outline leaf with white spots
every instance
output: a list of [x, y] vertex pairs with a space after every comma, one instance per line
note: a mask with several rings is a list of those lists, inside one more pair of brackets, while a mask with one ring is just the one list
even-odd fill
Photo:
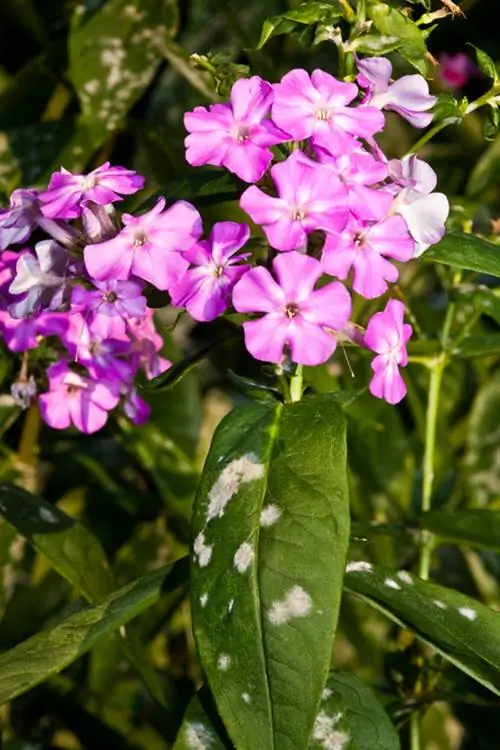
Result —
[[330, 677], [323, 692], [322, 701], [314, 725], [309, 750], [399, 750], [400, 746], [398, 734], [374, 691], [355, 675], [347, 673], [339, 672]]
[[172, 750], [226, 750], [232, 746], [227, 740], [221, 736], [224, 731], [218, 722], [219, 726], [217, 730], [211, 717], [215, 713], [212, 705], [204, 706], [210, 699], [209, 692], [203, 689], [194, 696], [189, 704]]
[[347, 569], [344, 581], [345, 588], [374, 606], [400, 625], [412, 631], [422, 640], [433, 647], [456, 666], [500, 696], [500, 613], [493, 611], [479, 602], [461, 593], [421, 579], [404, 571], [394, 573], [377, 566], [370, 568]]
[[332, 644], [336, 626], [349, 532], [348, 501], [346, 479], [345, 422], [343, 412], [329, 395], [307, 397], [299, 403], [282, 405], [276, 402], [249, 403], [232, 411], [216, 430], [195, 501], [192, 571], [192, 599], [195, 633], [202, 664], [225, 726], [237, 747], [264, 750], [304, 750], [309, 740], [329, 668]]

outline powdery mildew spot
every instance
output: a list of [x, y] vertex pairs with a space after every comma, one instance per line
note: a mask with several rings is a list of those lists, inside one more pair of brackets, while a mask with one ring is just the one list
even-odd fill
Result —
[[260, 522], [261, 526], [266, 527], [270, 526], [277, 522], [281, 516], [281, 511], [279, 507], [274, 504], [270, 504], [263, 508], [261, 514], [260, 518]]
[[39, 515], [42, 520], [48, 523], [57, 523], [57, 518], [53, 512], [47, 508], [43, 507], [39, 507]]
[[251, 702], [251, 698], [249, 694], [247, 693], [243, 693], [241, 696], [242, 700], [247, 704], [248, 704]]
[[413, 580], [410, 574], [406, 571], [403, 570], [398, 572], [396, 577], [401, 581], [406, 584], [409, 585], [413, 585]]
[[313, 604], [311, 597], [302, 587], [296, 585], [291, 588], [282, 600], [278, 600], [273, 603], [268, 614], [270, 622], [274, 625], [282, 625], [293, 619], [307, 616], [311, 611]]
[[189, 750], [209, 750], [212, 744], [211, 737], [209, 733], [203, 724], [194, 722], [187, 725], [185, 732], [185, 740]]
[[437, 608], [444, 610], [447, 609], [447, 605], [445, 602], [438, 600], [433, 600], [433, 602]]
[[256, 480], [264, 476], [264, 465], [257, 462], [255, 455], [248, 454], [234, 460], [223, 469], [219, 477], [208, 494], [209, 503], [207, 513], [207, 523], [212, 520], [218, 517], [220, 518], [224, 515], [227, 504], [239, 490], [242, 485]]
[[208, 595], [207, 593], [203, 593], [200, 597], [200, 599], [199, 599], [201, 607], [204, 608], [206, 605], [208, 601]]
[[386, 586], [395, 590], [401, 590], [401, 587], [398, 582], [393, 579], [389, 578], [384, 579], [384, 583]]
[[222, 653], [219, 656], [217, 665], [219, 670], [223, 671], [227, 671], [229, 668], [231, 664], [231, 658], [228, 654]]
[[228, 606], [227, 610], [229, 614], [231, 614], [234, 607], [235, 600], [233, 599], [231, 599], [228, 604]]
[[459, 614], [465, 618], [471, 621], [474, 621], [477, 617], [477, 613], [474, 609], [467, 607], [459, 607], [458, 610]]
[[322, 694], [322, 700], [324, 701], [329, 699], [332, 695], [332, 693], [331, 689], [328, 688], [324, 688]]
[[243, 574], [248, 570], [252, 563], [254, 558], [254, 551], [250, 543], [246, 542], [241, 544], [234, 556], [234, 564], [236, 568], [239, 572]]
[[320, 743], [324, 750], [342, 750], [347, 747], [350, 737], [346, 733], [335, 728], [342, 717], [341, 713], [330, 716], [323, 711], [320, 711], [316, 718], [313, 729], [313, 739]]
[[203, 532], [198, 534], [194, 541], [193, 550], [195, 556], [198, 560], [200, 567], [206, 567], [210, 562], [212, 555], [213, 550], [212, 546], [205, 543], [205, 535]]
[[346, 573], [357, 572], [372, 572], [373, 568], [372, 564], [366, 561], [352, 561], [347, 564], [346, 569]]

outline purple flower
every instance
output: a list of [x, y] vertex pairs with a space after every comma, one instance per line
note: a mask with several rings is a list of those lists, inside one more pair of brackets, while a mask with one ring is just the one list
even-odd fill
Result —
[[81, 205], [82, 209], [82, 226], [85, 237], [92, 243], [102, 242], [110, 239], [118, 233], [119, 229], [114, 220], [114, 209], [110, 204], [104, 205], [99, 205], [90, 201], [82, 201]]
[[254, 222], [263, 226], [267, 239], [273, 248], [285, 251], [305, 248], [308, 234], [319, 229], [329, 232], [340, 232], [345, 227], [348, 217], [348, 198], [346, 188], [330, 169], [311, 160], [301, 152], [295, 150], [287, 160], [272, 167], [271, 174], [278, 191], [278, 197], [272, 197], [255, 186], [249, 187], [241, 196], [241, 206], [251, 217]]
[[256, 76], [249, 79], [241, 79], [235, 82], [231, 91], [231, 103], [211, 105], [208, 110], [204, 107], [198, 107], [184, 115], [184, 124], [189, 133], [185, 141], [187, 150], [185, 159], [193, 166], [208, 164], [225, 167], [246, 182], [256, 182], [263, 176], [273, 158], [269, 147], [291, 139], [280, 130], [268, 117], [273, 98], [273, 90], [270, 84]]
[[431, 245], [437, 243], [445, 234], [445, 224], [449, 211], [449, 203], [445, 194], [432, 192], [437, 184], [436, 174], [426, 162], [418, 158], [414, 153], [399, 160], [393, 160], [389, 162], [390, 175], [403, 187], [395, 197], [390, 212], [400, 214], [405, 220], [410, 233], [415, 241], [414, 257], [418, 257]]
[[296, 69], [286, 74], [279, 83], [274, 85], [274, 103], [272, 107], [272, 116], [277, 125], [288, 133], [298, 142], [311, 137], [314, 144], [325, 148], [335, 155], [345, 153], [359, 145], [355, 137], [368, 138], [384, 128], [384, 115], [375, 107], [351, 107], [347, 106], [357, 97], [358, 91], [357, 85], [339, 81], [324, 71], [315, 70], [310, 77], [306, 70]]
[[39, 209], [38, 192], [35, 190], [19, 189], [12, 192], [10, 199], [10, 205], [9, 209], [0, 209], [0, 250], [4, 250], [13, 244], [18, 244], [26, 241], [30, 236], [36, 226], [36, 220], [39, 214]]
[[370, 384], [370, 392], [378, 398], [384, 399], [391, 404], [397, 404], [406, 394], [406, 386], [399, 372], [399, 366], [404, 367], [407, 363], [406, 343], [412, 334], [412, 326], [404, 323], [404, 306], [402, 302], [395, 300], [389, 300], [384, 311], [376, 313], [369, 321], [364, 339], [365, 345], [377, 353], [371, 365], [374, 375]]
[[44, 308], [54, 310], [60, 308], [63, 303], [67, 284], [67, 276], [70, 263], [70, 259], [65, 249], [53, 240], [44, 240], [36, 244], [35, 249], [36, 256], [30, 251], [25, 251], [19, 255], [16, 266], [16, 274], [9, 288], [9, 292], [14, 295], [23, 295], [22, 299], [13, 301], [9, 308], [9, 312], [16, 318], [23, 317], [39, 311]]
[[150, 408], [148, 403], [138, 395], [136, 388], [130, 388], [123, 402], [123, 408], [126, 415], [135, 425], [140, 425], [146, 422], [150, 413]]
[[63, 168], [52, 175], [47, 189], [39, 195], [43, 204], [42, 208], [44, 215], [50, 218], [71, 219], [79, 217], [82, 212], [82, 201], [92, 201], [100, 206], [122, 200], [121, 196], [135, 193], [144, 186], [144, 178], [133, 171], [119, 166], [112, 166], [107, 162], [86, 175], [72, 173]]
[[392, 65], [385, 57], [372, 57], [357, 61], [357, 66], [360, 72], [357, 78], [359, 84], [362, 88], [367, 89], [367, 95], [363, 103], [380, 109], [391, 110], [398, 113], [415, 127], [420, 128], [428, 127], [433, 118], [433, 113], [428, 112], [435, 104], [437, 100], [435, 96], [430, 95], [428, 85], [424, 77], [418, 74], [404, 76], [390, 84]]
[[130, 357], [131, 343], [129, 339], [102, 339], [92, 330], [80, 313], [75, 313], [69, 316], [69, 325], [62, 338], [67, 349], [75, 361], [86, 366], [93, 377], [111, 379], [118, 382], [129, 383], [133, 378], [135, 371], [134, 363]]
[[104, 426], [108, 417], [108, 412], [117, 406], [119, 399], [119, 395], [114, 385], [101, 379], [99, 382], [89, 377], [85, 377], [70, 370], [64, 360], [48, 367], [47, 373], [49, 384], [49, 391], [39, 397], [40, 408], [42, 417], [47, 424], [56, 429], [66, 429], [72, 424], [79, 430], [88, 434], [95, 432]]
[[84, 311], [87, 323], [92, 332], [102, 338], [126, 338], [126, 318], [141, 317], [146, 314], [146, 299], [142, 294], [142, 287], [138, 282], [109, 280], [111, 281], [94, 282], [95, 289], [89, 290], [80, 286], [73, 288], [72, 299], [72, 309], [76, 311]]
[[147, 309], [145, 317], [132, 319], [127, 322], [127, 332], [132, 342], [131, 353], [132, 361], [135, 368], [141, 367], [148, 379], [153, 379], [167, 370], [173, 365], [170, 361], [158, 355], [163, 346], [163, 341], [155, 329], [153, 319], [154, 315], [153, 310]]
[[39, 347], [39, 337], [44, 337], [53, 335], [60, 336], [67, 330], [69, 323], [66, 314], [50, 313], [46, 313], [36, 316], [30, 316], [19, 319], [14, 318], [6, 311], [0, 311], [0, 331], [3, 335], [6, 346], [13, 352], [21, 352]]
[[187, 270], [189, 263], [182, 256], [181, 251], [189, 249], [202, 234], [202, 225], [200, 216], [192, 205], [184, 201], [179, 201], [164, 211], [165, 199], [160, 198], [153, 209], [137, 217], [127, 214], [122, 215], [124, 227], [116, 237], [101, 243], [87, 245], [84, 252], [85, 265], [91, 277], [100, 280], [126, 280], [132, 275], [149, 282], [158, 289], [165, 290], [174, 284]]
[[16, 265], [19, 258], [19, 253], [6, 250], [0, 257], [0, 309], [6, 309], [12, 300], [9, 292], [9, 288], [16, 273]]
[[179, 307], [186, 307], [193, 318], [199, 321], [210, 321], [219, 316], [228, 306], [234, 285], [249, 268], [249, 265], [234, 265], [248, 257], [249, 253], [234, 255], [248, 241], [250, 230], [246, 225], [228, 221], [215, 224], [209, 240], [200, 242], [182, 255], [195, 267], [188, 270], [178, 283], [171, 288], [171, 296], [173, 304]]
[[233, 304], [238, 311], [247, 313], [260, 312], [265, 314], [259, 319], [243, 323], [246, 347], [256, 359], [278, 363], [282, 360], [285, 346], [289, 349], [291, 358], [294, 362], [309, 365], [316, 365], [325, 362], [336, 348], [336, 339], [325, 329], [338, 330], [347, 322], [351, 311], [351, 302], [348, 292], [340, 282], [333, 282], [315, 291], [314, 286], [322, 274], [321, 264], [314, 258], [295, 252], [280, 255], [272, 262], [277, 282], [264, 267], [253, 268], [245, 274], [236, 285], [233, 292]]
[[398, 278], [398, 269], [385, 258], [408, 262], [413, 256], [415, 243], [409, 233], [405, 222], [400, 216], [394, 216], [373, 225], [366, 225], [353, 218], [342, 233], [334, 235], [327, 235], [323, 251], [322, 265], [325, 272], [341, 279], [346, 279], [352, 267], [354, 271], [353, 290], [368, 299], [377, 297], [387, 292], [387, 282], [394, 283]]
[[463, 51], [455, 54], [450, 55], [443, 53], [438, 56], [439, 65], [438, 74], [440, 79], [444, 86], [450, 90], [455, 91], [464, 87], [472, 77], [478, 74], [479, 70], [473, 61]]

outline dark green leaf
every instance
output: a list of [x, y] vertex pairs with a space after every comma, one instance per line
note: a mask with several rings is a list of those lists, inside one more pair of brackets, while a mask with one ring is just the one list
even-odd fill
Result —
[[206, 169], [168, 183], [138, 207], [138, 211], [145, 211], [150, 209], [160, 197], [164, 197], [169, 204], [179, 200], [187, 200], [199, 207], [216, 204], [222, 202], [238, 200], [245, 188], [244, 184], [233, 175], [225, 171], [213, 169]]
[[190, 703], [184, 716], [183, 723], [178, 734], [172, 750], [216, 750], [227, 750], [227, 748], [232, 746], [222, 739], [197, 694], [193, 698]]
[[145, 390], [156, 391], [171, 388], [181, 381], [183, 378], [213, 350], [217, 348], [227, 340], [221, 338], [211, 342], [191, 355], [176, 363], [168, 370], [147, 383], [144, 387]]
[[418, 578], [405, 571], [396, 572], [362, 562], [349, 563], [344, 581], [347, 590], [360, 596], [400, 625], [412, 631], [422, 640], [432, 646], [455, 665], [495, 693], [500, 695], [500, 614], [491, 610], [475, 600], [458, 592]]
[[454, 96], [448, 93], [440, 93], [437, 98], [437, 102], [433, 110], [434, 114], [434, 122], [443, 121], [447, 121], [451, 124], [456, 124], [460, 123], [465, 115], [465, 110], [468, 103], [466, 99], [457, 100]]
[[500, 354], [500, 333], [485, 334], [468, 335], [462, 339], [458, 345], [452, 350], [452, 354], [456, 357], [465, 358], [486, 357]]
[[214, 436], [197, 495], [194, 518], [194, 561], [192, 577], [192, 597], [195, 634], [203, 666], [222, 718], [237, 747], [301, 750], [307, 745], [326, 678], [339, 608], [343, 565], [349, 534], [344, 418], [341, 408], [327, 395], [308, 397], [296, 404], [252, 403], [236, 409], [221, 423]]
[[400, 746], [398, 735], [388, 716], [373, 690], [353, 674], [338, 672], [330, 677], [323, 692], [323, 698], [315, 723], [309, 750], [325, 750], [325, 748], [332, 748], [355, 750], [399, 750]]
[[450, 232], [436, 245], [428, 249], [422, 257], [425, 260], [434, 261], [460, 269], [469, 270], [500, 277], [500, 246], [494, 244], [475, 235], [456, 232]]
[[444, 540], [481, 548], [494, 549], [500, 552], [500, 511], [484, 509], [463, 509], [455, 511], [432, 511], [424, 514], [420, 521], [422, 528], [429, 530]]
[[495, 63], [489, 55], [485, 52], [479, 48], [473, 45], [469, 45], [474, 47], [476, 54], [477, 62], [480, 69], [486, 77], [493, 79], [493, 83], [496, 84], [498, 80], [498, 75]]
[[294, 9], [273, 17], [268, 18], [264, 23], [259, 41], [257, 45], [256, 49], [261, 49], [268, 40], [273, 37], [278, 35], [291, 33], [299, 26], [317, 24], [315, 23], [329, 24], [333, 23], [343, 16], [343, 11], [341, 8], [326, 2], [307, 2]]
[[480, 155], [469, 177], [466, 188], [467, 196], [476, 197], [491, 186], [496, 184], [498, 180], [498, 175], [500, 168], [500, 136]]
[[376, 2], [368, 5], [368, 16], [373, 22], [374, 27], [379, 31], [382, 37], [397, 38], [398, 42], [397, 48], [401, 55], [405, 57], [422, 75], [426, 75], [427, 67], [425, 38], [421, 29], [399, 10], [384, 3]]
[[500, 480], [498, 464], [498, 447], [500, 436], [498, 417], [500, 409], [500, 374], [497, 370], [490, 378], [478, 391], [473, 402], [469, 417], [466, 439], [465, 468], [465, 478], [469, 494], [475, 503], [483, 507], [500, 495]]

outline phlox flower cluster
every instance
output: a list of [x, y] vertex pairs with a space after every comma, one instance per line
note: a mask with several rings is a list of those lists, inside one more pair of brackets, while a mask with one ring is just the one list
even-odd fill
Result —
[[297, 364], [318, 365], [329, 360], [340, 339], [351, 338], [375, 354], [370, 392], [395, 404], [406, 394], [399, 368], [407, 365], [406, 343], [411, 334], [402, 303], [391, 298], [367, 323], [364, 334], [350, 322], [353, 293], [371, 300], [385, 295], [400, 273], [396, 264], [411, 260], [442, 237], [449, 207], [445, 196], [435, 192], [436, 177], [431, 167], [414, 155], [388, 161], [374, 139], [384, 128], [384, 109], [394, 110], [416, 127], [428, 126], [434, 101], [422, 76], [408, 76], [391, 83], [391, 65], [380, 57], [360, 61], [357, 83], [340, 81], [323, 71], [292, 70], [276, 85], [255, 77], [235, 82], [229, 100], [185, 114], [187, 159], [192, 165], [210, 164], [227, 168], [248, 184], [241, 197], [241, 207], [268, 241], [268, 256], [255, 258], [246, 246], [252, 232], [248, 224], [221, 220], [204, 238], [201, 217], [193, 205], [182, 200], [168, 206], [162, 197], [148, 210], [137, 215], [117, 212], [116, 204], [142, 188], [145, 180], [133, 171], [106, 163], [86, 175], [56, 171], [45, 190], [19, 189], [12, 194], [9, 207], [0, 211], [0, 330], [7, 348], [23, 357], [19, 375], [12, 387], [12, 395], [25, 406], [37, 398], [43, 419], [54, 428], [74, 427], [89, 434], [103, 427], [111, 411], [119, 407], [138, 425], [148, 418], [148, 405], [137, 392], [138, 371], [151, 380], [172, 364], [161, 356], [162, 340], [155, 328], [147, 297], [152, 287], [168, 293], [175, 307], [184, 308], [197, 321], [211, 321], [231, 308], [245, 315], [243, 327], [247, 350], [258, 360], [279, 364], [286, 358]]

